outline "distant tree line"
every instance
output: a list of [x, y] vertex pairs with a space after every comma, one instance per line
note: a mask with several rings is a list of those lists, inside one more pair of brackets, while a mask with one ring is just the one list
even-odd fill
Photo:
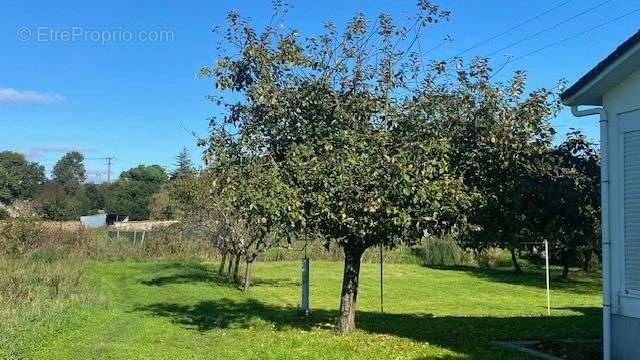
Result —
[[87, 182], [84, 157], [79, 151], [71, 151], [62, 156], [53, 167], [50, 180], [46, 177], [44, 167], [34, 162], [30, 162], [20, 153], [6, 151], [0, 152], [0, 217], [8, 217], [11, 204], [18, 200], [30, 200], [42, 218], [46, 220], [63, 221], [78, 220], [80, 216], [102, 212], [124, 214], [129, 216], [131, 220], [143, 220], [153, 218], [167, 219], [176, 217], [171, 208], [170, 202], [166, 195], [168, 187], [173, 186], [172, 182], [196, 175], [196, 171], [185, 148], [178, 156], [175, 169], [169, 173], [159, 165], [140, 165], [122, 172], [114, 183], [97, 183]]

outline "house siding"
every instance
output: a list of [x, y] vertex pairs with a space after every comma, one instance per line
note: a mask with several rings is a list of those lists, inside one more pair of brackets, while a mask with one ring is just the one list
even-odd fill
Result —
[[637, 337], [640, 332], [640, 296], [629, 291], [630, 287], [624, 282], [630, 268], [624, 266], [627, 247], [625, 244], [625, 216], [630, 217], [625, 212], [625, 197], [627, 201], [627, 212], [635, 208], [636, 204], [629, 204], [629, 197], [624, 194], [625, 175], [624, 177], [625, 134], [640, 128], [640, 73], [639, 69], [607, 92], [603, 98], [603, 102], [609, 118], [609, 168], [610, 190], [609, 204], [610, 212], [611, 266], [610, 273], [611, 277], [610, 286], [612, 305], [611, 332], [611, 342], [612, 358], [617, 360], [640, 359], [640, 342]]

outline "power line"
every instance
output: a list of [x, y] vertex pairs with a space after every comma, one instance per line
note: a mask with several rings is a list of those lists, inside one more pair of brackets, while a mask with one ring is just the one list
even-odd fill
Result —
[[101, 157], [96, 157], [94, 158], [86, 158], [86, 160], [106, 160], [107, 162], [107, 183], [110, 183], [111, 181], [111, 177], [113, 161], [117, 159], [114, 157], [105, 157], [99, 158]]
[[559, 4], [554, 7], [540, 13], [500, 33], [490, 37], [462, 51], [455, 55], [456, 58], [467, 52], [477, 48], [483, 45], [507, 34], [544, 16], [569, 3], [574, 0], [567, 0]]
[[640, 8], [634, 10], [611, 19], [592, 27], [552, 43], [537, 49], [529, 52], [512, 60], [511, 63], [518, 61], [524, 58], [565, 42], [583, 35], [589, 32], [602, 27], [626, 17], [634, 14], [640, 12]]
[[542, 34], [557, 27], [586, 14], [612, 1], [613, 0], [606, 0], [601, 2], [596, 5], [577, 14], [569, 17], [544, 29], [529, 35], [521, 39], [511, 43], [505, 46], [486, 55], [487, 58], [512, 47], [520, 44], [532, 38]]

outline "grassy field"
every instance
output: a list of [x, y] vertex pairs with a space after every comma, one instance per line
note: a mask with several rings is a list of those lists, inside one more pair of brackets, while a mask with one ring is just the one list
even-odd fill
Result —
[[[419, 265], [391, 264], [385, 267], [385, 315], [379, 313], [379, 267], [375, 264], [363, 264], [357, 319], [359, 330], [351, 336], [339, 337], [335, 327], [341, 280], [342, 263], [317, 261], [311, 263], [311, 316], [303, 317], [298, 314], [299, 288], [299, 264], [294, 262], [259, 263], [255, 271], [255, 285], [246, 295], [217, 275], [214, 264], [194, 262], [119, 262], [87, 264], [85, 277], [99, 301], [87, 302], [70, 301], [47, 313], [11, 318], [11, 323], [0, 324], [0, 341], [4, 341], [5, 350], [0, 350], [0, 357], [46, 359], [332, 359], [421, 359], [444, 358], [467, 359], [528, 359], [527, 355], [491, 345], [494, 340], [595, 339], [601, 335], [600, 295], [597, 275], [589, 276], [573, 273], [571, 281], [553, 283], [551, 317], [542, 316], [545, 311], [544, 281], [541, 274], [516, 275], [506, 271], [469, 269], [431, 269]], [[577, 353], [573, 358], [585, 358], [586, 354]]]

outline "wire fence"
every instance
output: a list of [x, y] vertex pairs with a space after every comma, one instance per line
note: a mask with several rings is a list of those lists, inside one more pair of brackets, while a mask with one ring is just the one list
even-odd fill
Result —
[[153, 235], [154, 231], [150, 230], [109, 230], [107, 233], [108, 238], [112, 240], [115, 239], [126, 239], [130, 244], [135, 245], [143, 245], [146, 238], [147, 239]]

